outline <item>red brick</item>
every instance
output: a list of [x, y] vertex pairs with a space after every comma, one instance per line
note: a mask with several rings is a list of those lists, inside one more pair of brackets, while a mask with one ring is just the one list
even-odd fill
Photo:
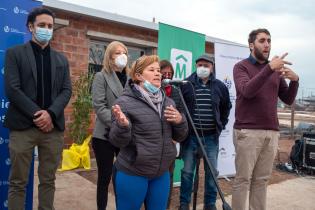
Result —
[[60, 42], [66, 44], [72, 44], [72, 37], [67, 35], [59, 34], [57, 35], [56, 35], [55, 39], [59, 41], [57, 42]]
[[67, 28], [66, 33], [67, 36], [78, 37], [78, 35], [79, 33], [77, 29], [73, 28]]
[[[76, 81], [82, 72], [87, 72], [89, 59], [89, 43], [91, 38], [86, 35], [88, 29], [89, 30], [133, 38], [140, 39], [157, 43], [158, 37], [158, 32], [137, 27], [114, 23], [109, 21], [101, 20], [92, 17], [80, 16], [76, 14], [67, 13], [62, 11], [54, 11], [58, 18], [69, 20], [69, 26], [59, 29], [54, 32], [54, 38], [52, 41], [52, 46], [63, 53], [67, 57], [69, 61], [72, 84]], [[66, 131], [65, 134], [65, 145], [68, 146], [72, 144], [73, 140], [69, 136], [68, 126], [73, 120], [71, 116], [73, 109], [72, 104], [74, 101], [73, 96], [65, 110]], [[89, 132], [93, 131], [95, 120], [95, 113], [91, 112], [91, 124], [89, 127]], [[156, 48], [152, 51], [156, 52]], [[206, 46], [207, 49], [210, 48]]]
[[85, 46], [86, 45], [87, 47], [88, 41], [88, 40], [84, 38], [81, 38], [77, 37], [79, 38], [74, 38], [73, 40], [73, 44], [76, 45], [80, 45], [80, 46], [84, 45]]
[[85, 30], [86, 28], [86, 23], [79, 21], [72, 21], [70, 27], [74, 28], [78, 30]]
[[78, 47], [74, 46], [75, 45], [70, 45], [66, 44], [64, 47], [65, 51], [68, 52], [73, 53], [77, 52]]

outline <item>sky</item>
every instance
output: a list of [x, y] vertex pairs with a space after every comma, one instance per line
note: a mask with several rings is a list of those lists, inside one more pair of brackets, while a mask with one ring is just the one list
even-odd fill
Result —
[[300, 84], [299, 95], [307, 96], [311, 94], [315, 95], [315, 68], [311, 63], [315, 54], [315, 1], [313, 0], [239, 0], [236, 1], [228, 0], [132, 0], [61, 0], [63, 1], [108, 12], [135, 18], [147, 21], [152, 21], [154, 17], [156, 22], [161, 22], [205, 34], [211, 36], [247, 45], [247, 40], [249, 32], [254, 29], [261, 28], [266, 28], [270, 31], [272, 40], [270, 59], [275, 55], [281, 55], [286, 52], [290, 54], [285, 58], [294, 64], [290, 67], [300, 76]]

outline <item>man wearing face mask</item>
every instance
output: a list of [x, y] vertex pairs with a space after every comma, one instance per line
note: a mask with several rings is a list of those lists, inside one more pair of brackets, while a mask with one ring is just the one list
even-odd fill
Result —
[[[219, 146], [219, 135], [224, 128], [228, 121], [228, 117], [232, 106], [231, 104], [228, 90], [224, 83], [215, 78], [214, 71], [214, 59], [205, 54], [196, 59], [196, 72], [191, 75], [187, 79], [192, 85], [185, 84], [182, 88], [183, 95], [194, 124], [202, 141], [206, 151], [207, 157], [215, 169], [217, 168], [217, 161]], [[179, 210], [189, 210], [189, 204], [191, 200], [191, 196], [193, 184], [193, 180], [196, 164], [197, 157], [200, 150], [196, 135], [190, 125], [190, 134], [186, 140], [182, 145], [182, 158], [184, 162], [184, 166], [181, 172], [180, 205]], [[204, 206], [204, 210], [216, 210], [215, 202], [216, 204], [217, 190], [210, 173], [210, 170], [206, 164], [204, 164], [205, 170], [205, 179]]]
[[55, 173], [59, 164], [63, 147], [63, 132], [65, 128], [64, 110], [71, 96], [71, 85], [68, 62], [66, 57], [51, 48], [49, 42], [52, 37], [54, 22], [54, 15], [50, 10], [43, 8], [36, 8], [29, 13], [27, 20], [27, 26], [32, 34], [32, 40], [22, 45], [16, 46], [7, 50], [5, 60], [5, 75], [4, 73], [6, 95], [10, 103], [6, 116], [4, 124], [10, 131], [9, 149], [11, 162], [11, 167], [9, 179], [8, 210], [23, 210], [25, 203], [25, 194], [33, 153], [34, 146], [38, 146], [39, 163], [38, 170], [39, 183], [38, 190], [38, 209], [45, 210], [54, 210], [53, 204], [55, 188]]

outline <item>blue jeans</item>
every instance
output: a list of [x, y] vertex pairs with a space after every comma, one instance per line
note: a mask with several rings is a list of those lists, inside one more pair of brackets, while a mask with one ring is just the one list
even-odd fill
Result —
[[[197, 155], [198, 150], [199, 146], [197, 138], [194, 136], [190, 136], [187, 143], [183, 149], [182, 157], [184, 162], [184, 167], [181, 172], [181, 177], [180, 200], [180, 204], [189, 204], [191, 200], [191, 196], [193, 185], [193, 180], [195, 171]], [[209, 167], [204, 160], [205, 178], [205, 182], [204, 205], [214, 205], [216, 201], [217, 193], [217, 189], [213, 180], [210, 173], [211, 173]], [[216, 135], [211, 135], [209, 136], [205, 136], [204, 140], [204, 144], [207, 155], [208, 158], [217, 173], [217, 163], [219, 144]]]
[[142, 176], [130, 175], [121, 171], [117, 171], [115, 178], [116, 210], [140, 210], [142, 205], [145, 201], [146, 210], [165, 210], [167, 206], [167, 202], [169, 193], [170, 181], [170, 176], [169, 172], [166, 172], [162, 175], [158, 177], [150, 179]]

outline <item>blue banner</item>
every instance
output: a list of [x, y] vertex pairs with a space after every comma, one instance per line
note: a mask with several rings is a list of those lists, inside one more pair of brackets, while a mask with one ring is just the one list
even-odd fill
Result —
[[[33, 8], [41, 5], [41, 2], [30, 0], [1, 0], [0, 3], [0, 67], [1, 70], [0, 73], [0, 172], [0, 210], [7, 210], [8, 200], [7, 202], [8, 194], [8, 181], [9, 171], [11, 163], [9, 156], [8, 146], [9, 140], [9, 133], [8, 129], [4, 128], [3, 125], [4, 120], [6, 111], [9, 105], [9, 103], [5, 96], [4, 89], [4, 58], [6, 49], [18, 44], [21, 44], [28, 41], [31, 37], [30, 33], [27, 29], [26, 24], [27, 16], [32, 9]], [[33, 182], [34, 172], [33, 168], [34, 166], [32, 163], [32, 167], [30, 170], [30, 176], [29, 183], [27, 188], [26, 205], [26, 210], [32, 210], [33, 196]]]

